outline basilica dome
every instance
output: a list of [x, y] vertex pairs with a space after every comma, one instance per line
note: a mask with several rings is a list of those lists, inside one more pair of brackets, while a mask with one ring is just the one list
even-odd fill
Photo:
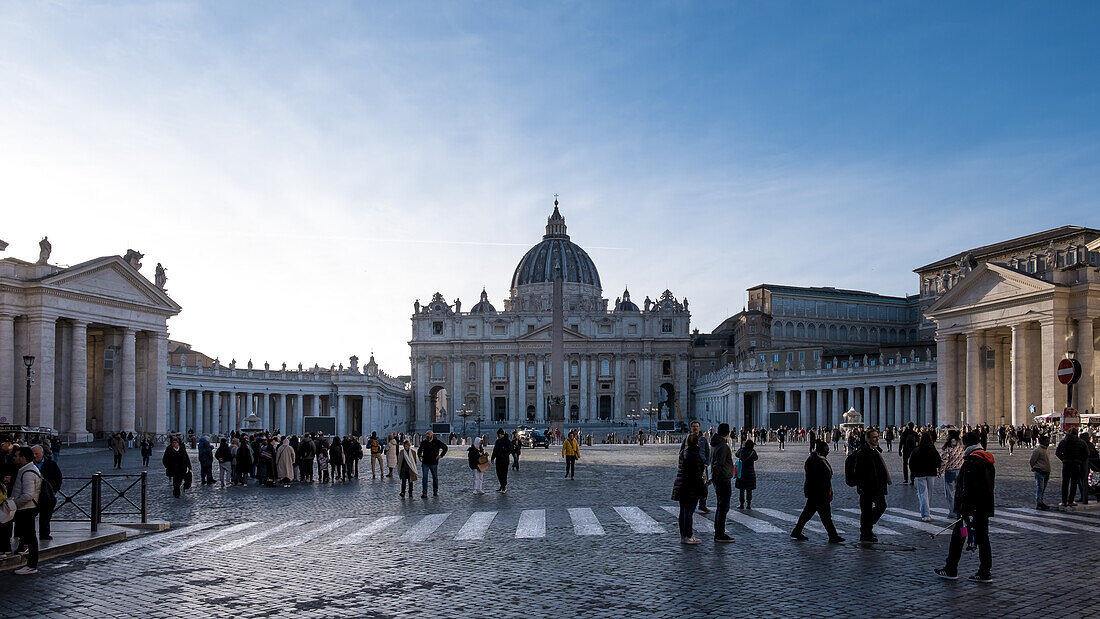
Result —
[[582, 248], [569, 240], [564, 219], [559, 211], [555, 200], [555, 208], [548, 220], [543, 240], [528, 251], [520, 261], [514, 273], [512, 281], [512, 289], [529, 284], [548, 283], [553, 282], [555, 267], [560, 265], [564, 282], [588, 285], [598, 289], [602, 288], [599, 275], [593, 262]]

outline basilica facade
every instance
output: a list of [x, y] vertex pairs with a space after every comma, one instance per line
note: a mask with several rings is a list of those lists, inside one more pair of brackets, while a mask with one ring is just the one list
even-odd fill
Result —
[[[634, 418], [676, 419], [678, 406], [685, 407], [691, 346], [690, 321], [687, 298], [680, 301], [668, 290], [637, 305], [626, 290], [613, 304], [603, 297], [601, 277], [587, 253], [570, 239], [556, 200], [542, 239], [522, 257], [513, 274], [509, 296], [498, 310], [483, 289], [479, 302], [465, 312], [458, 298], [451, 304], [437, 291], [426, 305], [416, 301], [412, 318], [411, 353], [414, 427], [421, 430], [433, 423], [457, 423], [478, 418], [487, 422], [544, 424], [548, 419], [552, 371], [563, 371], [566, 422], [623, 421]], [[553, 368], [550, 361], [553, 279], [559, 271], [562, 279], [563, 337], [565, 355], [562, 368]]]

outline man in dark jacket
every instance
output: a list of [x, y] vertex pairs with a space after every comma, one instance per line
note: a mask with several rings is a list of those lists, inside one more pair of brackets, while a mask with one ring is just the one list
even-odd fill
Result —
[[814, 513], [818, 514], [823, 525], [829, 536], [829, 543], [841, 543], [846, 540], [838, 534], [831, 518], [830, 502], [833, 498], [833, 490], [831, 484], [832, 470], [827, 459], [829, 452], [828, 442], [818, 441], [815, 445], [815, 450], [808, 458], [804, 466], [805, 471], [804, 494], [807, 501], [790, 536], [794, 540], [805, 540], [809, 539], [803, 534], [803, 529]]
[[899, 454], [902, 459], [903, 482], [909, 484], [913, 482], [910, 475], [909, 462], [913, 452], [915, 451], [918, 445], [918, 435], [915, 429], [915, 424], [911, 421], [900, 434], [899, 441]]
[[498, 428], [496, 441], [490, 459], [495, 464], [496, 472], [500, 486], [497, 492], [506, 493], [509, 461], [509, 457], [511, 452], [511, 442], [508, 438], [503, 428]]
[[855, 455], [856, 461], [857, 492], [859, 493], [860, 515], [860, 542], [878, 542], [878, 537], [873, 534], [873, 528], [886, 509], [886, 498], [888, 487], [892, 482], [879, 446], [879, 432], [873, 428], [866, 431], [863, 443]]
[[1062, 506], [1075, 506], [1077, 487], [1080, 482], [1082, 468], [1088, 457], [1088, 446], [1078, 438], [1078, 429], [1072, 427], [1056, 448], [1056, 457], [1062, 461]]
[[178, 437], [173, 436], [169, 445], [166, 449], [162, 458], [162, 463], [166, 470], [166, 475], [172, 479], [173, 483], [173, 495], [176, 499], [181, 497], [181, 487], [187, 474], [191, 469], [191, 462]]
[[313, 481], [313, 464], [315, 456], [315, 446], [313, 441], [310, 437], [306, 436], [298, 442], [297, 452], [299, 476], [301, 482], [305, 483]]
[[966, 526], [970, 539], [977, 545], [979, 554], [979, 571], [968, 580], [981, 583], [991, 583], [991, 551], [989, 539], [989, 518], [994, 515], [994, 496], [995, 474], [994, 459], [992, 455], [980, 447], [981, 437], [978, 432], [970, 432], [963, 436], [963, 443], [965, 447], [963, 463], [958, 475], [953, 511], [960, 516], [954, 528], [945, 567], [934, 571], [943, 579], [955, 580], [964, 542], [962, 527]]
[[[63, 481], [63, 477], [59, 467], [53, 459], [45, 457], [45, 452], [42, 446], [36, 444], [32, 449], [33, 459], [43, 478], [44, 482], [50, 484], [51, 493], [40, 492], [39, 511], [39, 540], [52, 540], [50, 525], [53, 511], [56, 507], [56, 494], [60, 489]], [[47, 495], [53, 497], [52, 503], [46, 500]]]
[[416, 452], [422, 464], [422, 498], [427, 498], [427, 479], [430, 471], [432, 479], [433, 495], [438, 497], [438, 462], [446, 454], [448, 449], [447, 445], [438, 439], [431, 430], [428, 430], [423, 441], [422, 440]]
[[722, 422], [712, 440], [711, 451], [711, 483], [715, 486], [716, 504], [716, 511], [714, 521], [715, 541], [721, 543], [730, 543], [735, 540], [726, 533], [725, 525], [730, 506], [732, 491], [732, 481], [734, 470], [733, 454], [729, 442], [730, 426]]
[[1093, 443], [1090, 435], [1087, 431], [1078, 435], [1086, 450], [1086, 459], [1081, 463], [1080, 470], [1080, 475], [1078, 485], [1082, 494], [1081, 503], [1087, 505], [1089, 501], [1090, 488], [1088, 483], [1090, 470], [1100, 470], [1100, 454]]

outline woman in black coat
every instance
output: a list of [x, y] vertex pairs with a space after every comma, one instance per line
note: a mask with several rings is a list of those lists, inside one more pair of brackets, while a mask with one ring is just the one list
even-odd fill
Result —
[[735, 485], [739, 490], [739, 509], [751, 509], [752, 492], [756, 487], [756, 480], [755, 463], [758, 459], [758, 455], [754, 448], [754, 442], [750, 439], [745, 442], [741, 449], [737, 451], [736, 455], [740, 463], [739, 473]]
[[252, 472], [253, 462], [251, 448], [247, 439], [242, 439], [236, 453], [236, 468], [238, 479], [237, 481], [238, 485], [247, 485], [247, 476]]
[[165, 468], [167, 476], [173, 480], [173, 495], [177, 498], [181, 498], [181, 486], [184, 482], [186, 476], [191, 469], [191, 462], [187, 453], [178, 438], [173, 437], [162, 458], [162, 463]]
[[693, 514], [700, 498], [704, 497], [705, 487], [704, 471], [705, 466], [698, 448], [700, 438], [698, 434], [692, 433], [687, 437], [685, 449], [680, 454], [679, 465], [673, 488], [672, 499], [678, 501], [680, 506], [678, 520], [681, 539], [682, 544], [694, 545], [701, 543], [693, 534]]

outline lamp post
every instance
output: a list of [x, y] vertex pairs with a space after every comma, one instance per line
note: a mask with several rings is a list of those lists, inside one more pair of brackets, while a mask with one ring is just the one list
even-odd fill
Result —
[[646, 408], [644, 409], [645, 413], [649, 418], [649, 432], [652, 436], [653, 430], [653, 423], [654, 411], [652, 407], [652, 401], [649, 401]]
[[30, 396], [32, 380], [32, 367], [36, 357], [29, 355], [23, 355], [23, 361], [27, 369], [26, 378], [26, 397], [25, 420], [25, 425], [29, 427], [30, 425]]
[[484, 417], [482, 413], [478, 413], [475, 419], [478, 429], [478, 437], [482, 436], [481, 435], [481, 424], [484, 419]]
[[466, 419], [471, 416], [471, 414], [468, 408], [466, 403], [463, 402], [462, 411], [459, 415], [463, 420], [463, 437], [466, 438]]

